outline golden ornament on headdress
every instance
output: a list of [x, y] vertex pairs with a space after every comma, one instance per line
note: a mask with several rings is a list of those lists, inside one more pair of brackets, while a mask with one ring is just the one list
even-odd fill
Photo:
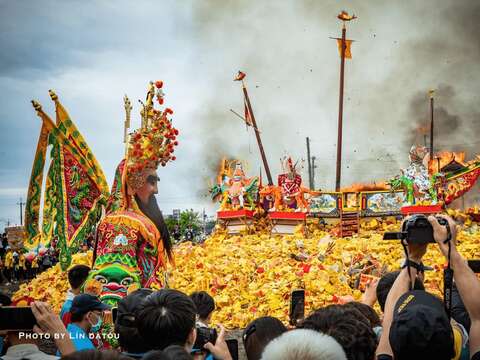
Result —
[[[179, 132], [172, 125], [167, 116], [173, 114], [172, 109], [166, 108], [162, 111], [154, 108], [154, 98], [156, 97], [159, 104], [162, 105], [164, 93], [162, 92], [163, 82], [157, 80], [156, 84], [150, 81], [145, 103], [141, 102], [142, 108], [140, 112], [141, 118], [141, 127], [131, 134], [128, 141], [127, 160], [127, 184], [132, 194], [145, 184], [149, 170], [156, 170], [159, 165], [165, 166], [168, 162], [177, 159], [173, 155], [174, 147], [178, 145], [176, 138]], [[127, 111], [127, 119], [125, 125], [130, 122], [129, 113]], [[125, 104], [126, 112], [128, 107], [126, 97]]]

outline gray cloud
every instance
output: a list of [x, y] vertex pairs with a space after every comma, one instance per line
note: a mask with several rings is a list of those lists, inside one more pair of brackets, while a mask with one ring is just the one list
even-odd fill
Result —
[[26, 187], [40, 124], [29, 104], [30, 98], [38, 98], [53, 115], [47, 90], [54, 87], [105, 169], [108, 181], [112, 181], [114, 169], [124, 151], [121, 142], [123, 114], [122, 97], [126, 92], [134, 102], [144, 96], [145, 82], [159, 78], [165, 80], [168, 105], [175, 109], [174, 122], [181, 132], [177, 161], [159, 172], [162, 179], [159, 198], [166, 210], [176, 207], [214, 208], [205, 198], [207, 178], [215, 176], [217, 162], [224, 156], [247, 160], [251, 174], [258, 173], [261, 163], [253, 134], [228, 109], [243, 110], [241, 86], [231, 80], [239, 68], [246, 72], [248, 88], [274, 177], [280, 172], [279, 158], [287, 152], [296, 158], [305, 157], [305, 136], [311, 137], [313, 154], [318, 158], [317, 185], [326, 190], [334, 187], [336, 127], [337, 123], [339, 58], [335, 42], [329, 38], [339, 36], [340, 24], [335, 15], [344, 8], [358, 15], [358, 19], [348, 25], [348, 37], [357, 41], [352, 44], [353, 59], [347, 61], [346, 69], [343, 185], [359, 181], [378, 181], [393, 175], [408, 162], [407, 151], [413, 141], [424, 142], [413, 130], [428, 119], [427, 89], [436, 88], [437, 144], [445, 149], [466, 149], [470, 156], [479, 152], [479, 96], [478, 65], [480, 50], [478, 35], [480, 4], [474, 0], [412, 1], [375, 3], [360, 1], [305, 1], [222, 1], [158, 2], [145, 0], [139, 4], [123, 1], [113, 3], [88, 1], [0, 2], [0, 160], [2, 164], [0, 186], [6, 188]]

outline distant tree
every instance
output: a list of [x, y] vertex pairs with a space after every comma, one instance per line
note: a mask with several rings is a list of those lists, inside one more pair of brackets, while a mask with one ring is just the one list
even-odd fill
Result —
[[167, 215], [165, 219], [165, 222], [167, 227], [170, 234], [173, 234], [174, 229], [178, 222], [177, 221], [172, 215]]
[[181, 211], [179, 219], [180, 230], [183, 236], [183, 234], [185, 234], [186, 229], [191, 228], [195, 234], [198, 234], [202, 227], [202, 223], [200, 214], [192, 209], [189, 210]]

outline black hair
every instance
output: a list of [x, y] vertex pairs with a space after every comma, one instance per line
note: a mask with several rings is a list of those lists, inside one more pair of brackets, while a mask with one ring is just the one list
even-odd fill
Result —
[[180, 291], [172, 289], [162, 289], [146, 297], [139, 307], [137, 314], [136, 321], [140, 336], [154, 349], [163, 349], [170, 345], [185, 345], [189, 335], [195, 327], [196, 313], [196, 307], [190, 297]]
[[197, 313], [200, 319], [207, 319], [210, 314], [214, 311], [215, 305], [214, 298], [204, 291], [198, 291], [200, 292], [195, 292], [190, 295], [190, 297], [193, 301], [197, 309]]
[[[379, 281], [377, 285], [376, 292], [378, 302], [383, 313], [384, 311], [385, 305], [388, 294], [396, 279], [400, 273], [400, 271], [393, 271], [395, 272], [390, 272], [384, 275]], [[423, 283], [417, 278], [415, 278], [414, 286], [413, 290], [425, 290]]]
[[263, 351], [270, 341], [287, 331], [287, 329], [283, 323], [277, 318], [267, 316], [256, 319], [249, 323], [243, 332], [243, 336], [242, 337], [245, 350], [248, 360], [260, 360]]
[[131, 353], [144, 353], [152, 349], [147, 345], [144, 339], [139, 334], [136, 324], [136, 318], [139, 307], [145, 298], [153, 292], [151, 289], [138, 289], [119, 301], [117, 305], [117, 315], [115, 323], [115, 331], [119, 337], [119, 342], [122, 350]]
[[72, 289], [77, 289], [81, 287], [87, 278], [89, 274], [91, 268], [85, 265], [74, 265], [68, 272], [68, 280]]
[[340, 305], [330, 305], [313, 312], [297, 327], [307, 329], [312, 329], [333, 337], [342, 347], [346, 355], [348, 360], [370, 360], [374, 358], [377, 345], [376, 335], [373, 331], [367, 318], [359, 311], [352, 307], [347, 307]]
[[166, 351], [158, 350], [152, 350], [145, 354], [142, 358], [142, 360], [168, 360], [177, 359], [176, 357], [172, 357], [167, 355], [165, 352]]
[[1, 293], [0, 294], [0, 305], [3, 306], [10, 306], [12, 302], [10, 297], [5, 294]]
[[131, 360], [131, 358], [120, 353], [116, 351], [110, 350], [102, 350], [104, 351], [90, 349], [88, 350], [76, 351], [67, 355], [61, 357], [62, 360]]
[[350, 307], [354, 308], [358, 310], [368, 319], [370, 323], [372, 328], [376, 327], [381, 326], [381, 321], [378, 315], [375, 310], [371, 307], [365, 304], [358, 302], [352, 301], [354, 302], [349, 302], [344, 305], [346, 307]]
[[89, 310], [85, 312], [77, 312], [71, 313], [71, 317], [70, 321], [73, 323], [77, 323], [82, 321], [84, 317], [90, 310]]
[[163, 350], [166, 355], [171, 359], [180, 360], [188, 360], [192, 359], [192, 356], [182, 347], [178, 345], [172, 345], [167, 347], [167, 348]]
[[173, 258], [173, 254], [172, 245], [169, 232], [162, 213], [159, 207], [156, 199], [154, 195], [152, 194], [149, 199], [148, 204], [144, 204], [136, 194], [135, 199], [140, 210], [146, 216], [155, 224], [157, 228], [160, 233], [164, 248], [166, 253], [170, 260]]

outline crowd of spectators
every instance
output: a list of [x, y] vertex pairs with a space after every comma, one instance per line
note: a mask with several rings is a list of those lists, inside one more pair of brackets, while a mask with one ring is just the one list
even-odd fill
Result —
[[[291, 360], [295, 359], [312, 360], [355, 360], [480, 359], [480, 282], [456, 248], [456, 226], [451, 218], [445, 217], [449, 224], [450, 232], [434, 218], [429, 217], [434, 233], [435, 245], [450, 262], [455, 282], [452, 297], [452, 305], [447, 312], [443, 300], [427, 292], [423, 284], [424, 268], [422, 261], [428, 245], [408, 243], [405, 263], [401, 270], [386, 274], [380, 280], [369, 283], [361, 301], [330, 305], [316, 310], [297, 323], [296, 327], [288, 328], [275, 317], [261, 317], [254, 320], [243, 330], [242, 341], [248, 360]], [[44, 303], [33, 303], [32, 310], [37, 320], [34, 332], [70, 334], [55, 340], [60, 357], [71, 360], [108, 360], [143, 359], [147, 360], [176, 359], [209, 359], [230, 360], [233, 356], [226, 339], [226, 331], [220, 324], [211, 324], [212, 314], [215, 310], [214, 299], [204, 291], [188, 295], [173, 289], [152, 290], [140, 288], [119, 301], [114, 322], [114, 330], [118, 335], [119, 351], [98, 350], [99, 343], [79, 341], [80, 335], [98, 332], [109, 310], [96, 296], [80, 293], [81, 284], [88, 274], [88, 269], [74, 266], [69, 273], [71, 288], [62, 311], [62, 320]], [[3, 360], [40, 359], [54, 359], [39, 350], [35, 342], [21, 339], [18, 332], [8, 331], [4, 339], [8, 345]], [[373, 308], [378, 301], [382, 313], [378, 314]], [[209, 330], [218, 328], [218, 333]]]
[[6, 233], [0, 234], [0, 284], [6, 283], [4, 284], [16, 283], [34, 278], [39, 273], [47, 270], [58, 262], [58, 256], [53, 247], [50, 248], [40, 255], [29, 257], [25, 253], [10, 246], [8, 242]]

